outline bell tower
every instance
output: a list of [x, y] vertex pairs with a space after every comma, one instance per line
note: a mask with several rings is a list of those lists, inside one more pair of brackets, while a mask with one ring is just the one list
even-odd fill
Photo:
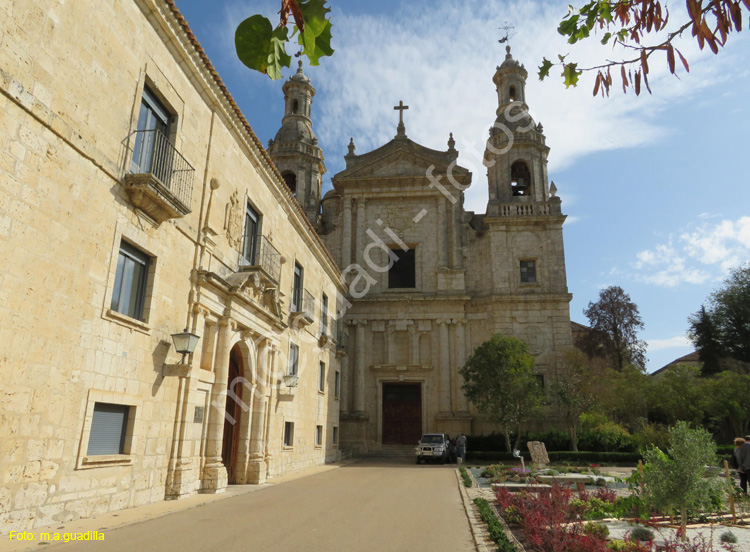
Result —
[[317, 224], [319, 217], [322, 181], [322, 176], [326, 171], [322, 151], [318, 145], [318, 140], [312, 129], [312, 122], [310, 117], [312, 100], [316, 90], [305, 75], [300, 60], [297, 72], [286, 81], [283, 86], [285, 109], [281, 127], [273, 140], [269, 141], [268, 152], [287, 185], [311, 222]]
[[506, 59], [497, 69], [493, 77], [498, 97], [497, 117], [491, 128], [484, 156], [484, 163], [487, 168], [489, 191], [488, 216], [501, 215], [515, 204], [548, 203], [550, 199], [550, 192], [547, 173], [547, 156], [549, 152], [541, 124], [536, 124], [529, 114], [526, 100], [525, 87], [528, 74], [524, 66], [511, 57], [510, 46], [506, 46]]

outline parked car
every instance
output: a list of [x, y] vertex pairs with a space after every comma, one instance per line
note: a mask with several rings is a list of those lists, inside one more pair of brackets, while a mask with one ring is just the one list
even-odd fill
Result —
[[451, 454], [451, 447], [448, 435], [436, 433], [429, 433], [422, 436], [415, 451], [416, 455], [416, 463], [419, 464], [423, 461], [438, 461], [442, 464], [450, 460]]

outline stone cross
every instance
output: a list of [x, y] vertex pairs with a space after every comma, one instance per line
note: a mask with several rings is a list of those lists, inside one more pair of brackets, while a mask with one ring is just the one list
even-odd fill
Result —
[[528, 450], [529, 449], [534, 466], [537, 470], [546, 468], [546, 465], [550, 463], [544, 442], [535, 441], [531, 441], [527, 443]]
[[398, 106], [394, 106], [394, 110], [399, 110], [399, 123], [397, 129], [398, 135], [405, 135], [405, 126], [403, 120], [403, 111], [410, 108], [409, 106], [405, 106], [401, 99]]

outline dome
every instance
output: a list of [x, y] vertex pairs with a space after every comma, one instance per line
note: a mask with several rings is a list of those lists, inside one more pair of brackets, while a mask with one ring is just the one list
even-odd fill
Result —
[[314, 134], [309, 124], [300, 118], [296, 117], [289, 117], [283, 124], [277, 133], [274, 140], [274, 144], [296, 142], [304, 142], [309, 144], [313, 144]]
[[491, 129], [491, 136], [498, 134], [503, 132], [503, 126], [513, 132], [520, 131], [536, 130], [536, 125], [532, 117], [518, 104], [512, 104], [508, 109], [508, 113], [504, 108], [496, 119], [495, 124]]
[[511, 48], [510, 46], [506, 46], [506, 56], [504, 62], [498, 68], [499, 71], [504, 72], [509, 72], [511, 71], [521, 73], [525, 78], [528, 74], [526, 70], [523, 65], [513, 58], [510, 52]]

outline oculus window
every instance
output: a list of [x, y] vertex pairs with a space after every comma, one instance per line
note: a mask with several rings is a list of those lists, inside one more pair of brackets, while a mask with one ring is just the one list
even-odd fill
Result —
[[110, 308], [117, 312], [138, 320], [144, 321], [144, 308], [150, 260], [149, 256], [123, 241], [120, 246], [113, 294]]
[[409, 249], [405, 251], [401, 249], [395, 249], [391, 251], [399, 258], [393, 263], [388, 272], [388, 288], [416, 288], [416, 270], [415, 249]]

